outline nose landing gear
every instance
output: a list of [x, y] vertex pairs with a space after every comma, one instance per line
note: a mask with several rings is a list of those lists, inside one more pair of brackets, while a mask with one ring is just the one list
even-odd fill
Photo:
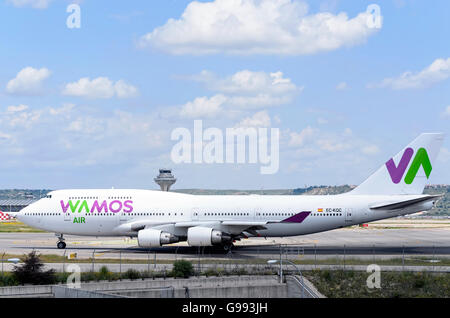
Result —
[[57, 248], [60, 249], [65, 249], [66, 247], [65, 239], [63, 238], [63, 234], [54, 234], [58, 237]]
[[66, 243], [61, 241], [57, 243], [57, 248], [60, 249], [65, 249], [66, 247]]

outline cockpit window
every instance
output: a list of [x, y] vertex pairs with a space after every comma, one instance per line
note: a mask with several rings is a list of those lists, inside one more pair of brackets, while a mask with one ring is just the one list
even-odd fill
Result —
[[45, 198], [51, 199], [52, 197], [52, 195], [46, 195]]

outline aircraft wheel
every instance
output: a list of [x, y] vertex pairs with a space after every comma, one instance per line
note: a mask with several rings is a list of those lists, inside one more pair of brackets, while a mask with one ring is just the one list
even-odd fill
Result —
[[65, 242], [61, 242], [61, 241], [57, 243], [57, 248], [60, 249], [64, 249], [66, 248], [66, 244]]
[[225, 252], [229, 252], [233, 246], [233, 244], [225, 244], [227, 245], [223, 245], [223, 249]]

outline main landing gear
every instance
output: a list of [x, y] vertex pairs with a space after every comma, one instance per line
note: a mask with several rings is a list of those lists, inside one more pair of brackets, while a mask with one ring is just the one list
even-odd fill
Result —
[[63, 234], [54, 234], [58, 237], [57, 248], [60, 249], [65, 249], [66, 247], [65, 239], [63, 238]]
[[234, 246], [233, 243], [228, 243], [223, 245], [222, 244], [223, 251], [227, 253], [229, 253]]

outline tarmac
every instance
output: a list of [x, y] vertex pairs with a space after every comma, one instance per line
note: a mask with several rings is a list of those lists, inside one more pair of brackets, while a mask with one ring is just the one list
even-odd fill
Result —
[[[252, 257], [262, 254], [279, 254], [279, 245], [283, 246], [283, 253], [297, 254], [336, 255], [345, 253], [349, 255], [399, 255], [404, 254], [429, 255], [450, 255], [450, 227], [425, 228], [348, 228], [302, 236], [279, 238], [250, 238], [235, 243], [233, 254], [237, 257]], [[129, 258], [141, 258], [156, 257], [160, 259], [174, 259], [180, 255], [201, 256], [213, 255], [218, 258], [224, 253], [221, 249], [213, 248], [200, 249], [193, 247], [188, 247], [186, 243], [181, 243], [159, 248], [145, 249], [139, 247], [135, 239], [115, 237], [94, 237], [66, 236], [67, 250], [59, 250], [56, 246], [57, 239], [53, 233], [0, 233], [0, 256], [4, 253], [11, 255], [22, 255], [34, 250], [42, 254], [49, 254], [65, 256], [71, 253], [77, 253], [77, 258], [91, 258], [94, 254], [98, 257], [117, 258], [122, 254]]]

